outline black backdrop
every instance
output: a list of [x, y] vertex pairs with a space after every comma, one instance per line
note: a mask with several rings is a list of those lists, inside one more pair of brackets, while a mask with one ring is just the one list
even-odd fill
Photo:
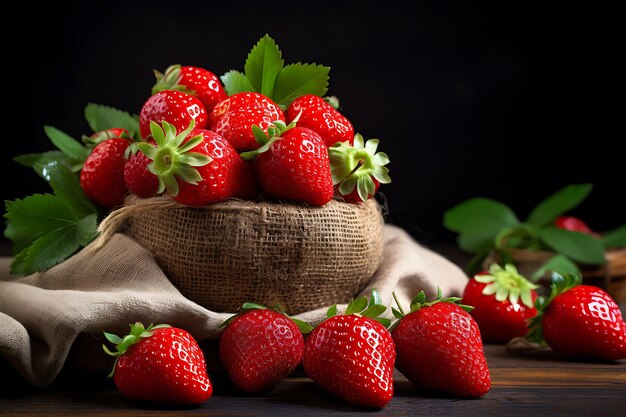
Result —
[[4, 129], [2, 151], [3, 199], [12, 199], [47, 190], [47, 186], [32, 173], [9, 160], [12, 155], [50, 149], [42, 130], [44, 123], [53, 125], [77, 137], [88, 130], [81, 113], [86, 102], [96, 102], [138, 112], [153, 83], [152, 68], [163, 69], [173, 63], [203, 66], [218, 74], [242, 67], [249, 48], [266, 32], [276, 39], [287, 62], [317, 62], [332, 66], [330, 92], [340, 97], [344, 111], [361, 134], [382, 139], [381, 149], [390, 154], [393, 183], [383, 188], [388, 198], [391, 222], [403, 226], [421, 241], [452, 241], [453, 235], [442, 228], [442, 212], [471, 196], [486, 196], [508, 203], [523, 219], [540, 199], [569, 183], [592, 182], [596, 187], [584, 205], [574, 212], [600, 232], [625, 222], [626, 210], [615, 198], [625, 194], [625, 158], [616, 145], [624, 140], [623, 116], [623, 99], [616, 86], [616, 57], [624, 51], [617, 41], [617, 13], [611, 10], [580, 8], [570, 3], [543, 2], [538, 5], [502, 1], [455, 3], [435, 1], [402, 6], [389, 2], [315, 2], [302, 9], [276, 2], [221, 4], [214, 2], [86, 2], [36, 7], [23, 2], [15, 15], [4, 14], [4, 20], [15, 19], [18, 30], [2, 26]]

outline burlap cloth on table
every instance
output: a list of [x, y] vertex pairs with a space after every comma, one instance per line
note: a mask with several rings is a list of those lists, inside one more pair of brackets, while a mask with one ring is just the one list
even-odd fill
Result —
[[[8, 263], [4, 262], [0, 274], [0, 353], [31, 385], [43, 387], [51, 383], [64, 365], [73, 343], [86, 335], [100, 338], [103, 330], [120, 333], [126, 332], [128, 323], [139, 321], [146, 323], [168, 323], [187, 330], [199, 341], [219, 337], [219, 326], [230, 314], [211, 311], [185, 298], [168, 279], [156, 262], [152, 253], [124, 234], [117, 233], [99, 250], [94, 252], [86, 249], [49, 271], [17, 279], [8, 276]], [[383, 229], [384, 245], [381, 263], [370, 281], [358, 296], [368, 294], [371, 287], [377, 287], [387, 305], [391, 304], [392, 291], [396, 292], [400, 301], [406, 305], [417, 292], [423, 290], [430, 296], [434, 295], [438, 285], [446, 295], [460, 294], [467, 280], [463, 272], [448, 260], [416, 243], [407, 233], [397, 227], [385, 225]], [[325, 318], [325, 307], [303, 313], [296, 316], [315, 325]], [[103, 361], [108, 359], [102, 354]]]

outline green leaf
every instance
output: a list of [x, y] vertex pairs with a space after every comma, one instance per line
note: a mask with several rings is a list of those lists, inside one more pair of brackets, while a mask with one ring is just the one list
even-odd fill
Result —
[[579, 269], [575, 263], [570, 260], [565, 256], [559, 254], [551, 258], [532, 274], [531, 281], [536, 282], [548, 271], [552, 272], [556, 272], [562, 275], [571, 274], [578, 274], [580, 273]]
[[387, 307], [385, 305], [379, 304], [368, 306], [366, 310], [361, 313], [364, 317], [368, 317], [373, 318], [377, 317], [386, 311]]
[[391, 324], [391, 320], [387, 318], [381, 317], [377, 317], [373, 319], [378, 322], [386, 328], [389, 328]]
[[311, 332], [314, 328], [313, 326], [312, 326], [308, 323], [302, 320], [291, 317], [289, 318], [297, 325], [299, 329], [302, 333], [307, 334]]
[[229, 96], [239, 93], [244, 92], [254, 92], [255, 90], [249, 80], [244, 74], [236, 70], [232, 70], [227, 72], [220, 77], [224, 85], [226, 91]]
[[345, 312], [345, 315], [348, 315], [362, 312], [366, 308], [368, 304], [368, 300], [367, 297], [361, 297], [359, 298], [351, 301], [348, 305]]
[[288, 106], [297, 98], [304, 95], [311, 94], [319, 96], [323, 96], [327, 91], [328, 87], [330, 68], [322, 65], [297, 63], [285, 66], [278, 74], [274, 88], [273, 98], [276, 103], [282, 106]]
[[539, 234], [544, 243], [559, 253], [568, 257], [576, 261], [588, 264], [602, 264], [606, 263], [604, 249], [601, 241], [590, 235], [578, 232], [570, 231], [553, 227], [539, 229]]
[[244, 68], [245, 75], [254, 89], [258, 92], [270, 97], [273, 97], [274, 86], [276, 79], [284, 64], [281, 52], [273, 39], [266, 34], [252, 49], [247, 58]]
[[95, 132], [115, 128], [121, 128], [125, 129], [134, 137], [138, 137], [139, 133], [139, 124], [136, 117], [124, 111], [108, 106], [90, 103], [86, 107], [84, 112], [85, 117], [91, 129]]
[[450, 209], [444, 213], [444, 223], [445, 227], [452, 231], [460, 233], [459, 244], [461, 248], [469, 252], [474, 253], [482, 251], [491, 246], [499, 232], [505, 229], [513, 227], [520, 224], [514, 212], [507, 206], [494, 200], [485, 198], [472, 198]]
[[35, 153], [25, 154], [14, 157], [13, 156], [13, 160], [21, 165], [26, 167], [33, 168], [36, 163], [40, 163], [50, 161], [57, 161], [60, 163], [66, 164], [67, 166], [71, 166], [75, 163], [71, 162], [67, 162], [71, 160], [64, 154], [60, 151], [48, 151], [41, 153]]
[[18, 199], [12, 202], [6, 202], [6, 212], [4, 216], [8, 221], [7, 227], [4, 232], [5, 236], [11, 240], [16, 253], [20, 252], [30, 245], [41, 236], [49, 232], [62, 228], [70, 226], [78, 221], [77, 217], [73, 214], [69, 207], [59, 199], [53, 195], [47, 194], [35, 194], [23, 199]]
[[621, 247], [626, 247], [626, 225], [617, 228], [611, 231], [605, 233], [602, 238], [602, 242], [605, 248], [607, 249]]
[[326, 315], [328, 319], [337, 315], [337, 305], [335, 304], [328, 308]]
[[79, 243], [81, 246], [85, 246], [97, 237], [98, 234], [97, 229], [98, 225], [96, 213], [92, 213], [80, 219], [76, 225], [76, 229], [78, 237]]
[[249, 302], [244, 302], [243, 306], [242, 304], [242, 308], [243, 310], [254, 309], [259, 309], [263, 310], [267, 308], [266, 307], [255, 303]]
[[25, 255], [17, 257], [11, 265], [11, 272], [26, 275], [47, 269], [64, 260], [76, 251], [80, 245], [77, 233], [75, 228], [71, 226], [67, 226], [52, 231], [43, 235], [38, 238], [28, 247], [23, 250]]
[[50, 184], [53, 189], [56, 196], [74, 213], [75, 217], [80, 218], [97, 211], [95, 207], [91, 202], [82, 189], [78, 176], [74, 173], [65, 165], [53, 160], [42, 162], [41, 160], [36, 163], [34, 167]]
[[85, 147], [78, 141], [55, 127], [49, 126], [44, 126], [44, 131], [53, 144], [61, 151], [69, 157], [82, 163], [86, 160], [90, 153], [89, 149]]
[[592, 189], [592, 184], [586, 183], [587, 184], [569, 185], [565, 187], [538, 204], [530, 214], [528, 218], [527, 222], [537, 226], [543, 226], [552, 224], [557, 217], [562, 214], [571, 210], [579, 205], [588, 195]]

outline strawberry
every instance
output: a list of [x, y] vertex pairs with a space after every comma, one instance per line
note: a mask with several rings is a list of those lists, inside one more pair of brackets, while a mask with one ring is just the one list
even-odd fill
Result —
[[531, 322], [528, 338], [532, 341], [539, 342], [545, 342], [556, 352], [566, 357], [617, 360], [626, 358], [626, 325], [618, 306], [611, 296], [599, 287], [585, 285], [581, 285], [582, 279], [580, 275], [568, 275], [564, 276], [554, 273], [552, 277], [551, 294], [547, 297], [539, 297], [536, 302], [539, 313]]
[[[154, 197], [157, 193], [159, 186], [158, 177], [148, 170], [147, 166], [153, 161], [141, 152], [137, 152], [138, 148], [134, 145], [130, 145], [133, 150], [124, 166], [124, 178], [127, 186], [130, 192], [142, 198], [147, 198]], [[156, 143], [151, 137], [147, 142], [155, 146]]]
[[167, 68], [164, 74], [158, 71], [154, 71], [157, 81], [152, 90], [152, 94], [167, 90], [174, 90], [184, 92], [196, 96], [203, 104], [207, 112], [210, 112], [217, 103], [227, 98], [227, 96], [219, 79], [215, 74], [203, 68], [190, 66], [172, 65]]
[[206, 372], [206, 366], [203, 354], [195, 340], [187, 331], [162, 324], [145, 328], [141, 323], [134, 323], [131, 327], [131, 333], [123, 338], [113, 334], [104, 333], [107, 340], [116, 345], [116, 351], [112, 352], [103, 344], [103, 348], [106, 353], [116, 358], [113, 370], [108, 377], [114, 377], [114, 382], [119, 391], [127, 398], [138, 400], [182, 404], [199, 404], [207, 400], [212, 394], [212, 385]]
[[490, 390], [490, 374], [484, 354], [479, 327], [468, 312], [472, 307], [458, 304], [459, 298], [453, 297], [442, 299], [441, 289], [433, 301], [427, 302], [423, 290], [412, 300], [409, 313], [405, 313], [397, 299], [398, 310], [394, 308], [393, 313], [399, 320], [395, 323], [392, 332], [397, 351], [396, 367], [412, 383], [423, 388], [446, 392], [461, 397], [481, 397]]
[[371, 139], [364, 143], [363, 136], [356, 134], [352, 145], [342, 142], [328, 148], [333, 182], [339, 195], [347, 202], [353, 203], [365, 201], [372, 197], [378, 189], [380, 183], [386, 184], [391, 182], [388, 168], [384, 166], [389, 163], [389, 159], [385, 152], [376, 152], [379, 144], [379, 139]]
[[559, 228], [571, 231], [579, 232], [587, 234], [594, 234], [591, 228], [584, 222], [578, 218], [571, 216], [559, 216], [555, 221], [555, 226]]
[[310, 129], [295, 127], [294, 123], [287, 126], [282, 121], [276, 121], [268, 130], [272, 138], [264, 133], [259, 126], [253, 125], [254, 135], [262, 146], [256, 150], [241, 154], [244, 159], [254, 159], [255, 172], [262, 189], [270, 196], [276, 198], [303, 202], [316, 206], [322, 206], [331, 200], [334, 192], [327, 149], [319, 135]]
[[224, 200], [231, 197], [252, 197], [256, 192], [256, 185], [251, 165], [242, 159], [230, 144], [219, 135], [204, 129], [194, 129], [193, 119], [187, 129], [177, 134], [175, 126], [163, 121], [163, 130], [156, 122], [151, 123], [152, 135], [156, 144], [140, 143], [137, 146], [152, 162], [146, 166], [149, 171], [157, 176], [159, 184], [157, 194], [165, 191], [180, 203], [192, 206], [200, 206]]
[[195, 123], [196, 128], [204, 128], [207, 123], [207, 113], [205, 107], [199, 99], [189, 94], [177, 91], [166, 90], [157, 93], [150, 97], [144, 104], [141, 110], [139, 123], [141, 136], [145, 139], [151, 134], [150, 125], [152, 121], [159, 123], [165, 121], [173, 125], [179, 132], [187, 127], [193, 119]]
[[240, 389], [249, 393], [254, 393], [269, 390], [292, 372], [301, 361], [304, 349], [304, 340], [301, 331], [296, 323], [284, 314], [252, 303], [245, 303], [239, 313], [224, 322], [225, 329], [222, 333], [220, 341], [220, 359], [234, 384]]
[[254, 150], [259, 147], [252, 132], [252, 126], [256, 125], [266, 132], [268, 127], [276, 120], [285, 121], [284, 113], [277, 104], [267, 97], [258, 93], [250, 92], [234, 94], [216, 105], [210, 113], [208, 123], [209, 129], [222, 136], [231, 143], [238, 152]]
[[328, 147], [332, 146], [339, 142], [344, 142], [353, 143], [354, 135], [354, 130], [350, 121], [320, 96], [312, 95], [304, 95], [294, 100], [285, 113], [287, 123], [291, 123], [300, 114], [298, 125], [304, 127], [311, 129], [320, 135]]
[[121, 205], [125, 196], [128, 191], [124, 179], [125, 152], [131, 143], [126, 139], [118, 138], [112, 138], [104, 141], [98, 144], [91, 152], [84, 164], [80, 176], [80, 183], [83, 190], [88, 197], [93, 201], [107, 208], [111, 208]]
[[463, 303], [475, 307], [470, 313], [479, 326], [483, 341], [491, 343], [505, 343], [515, 337], [525, 336], [527, 332], [527, 320], [535, 316], [537, 312], [534, 306], [534, 302], [537, 297], [536, 286], [521, 275], [513, 265], [507, 264], [504, 269], [494, 263], [487, 271], [481, 272], [468, 281], [463, 294]]
[[328, 318], [316, 327], [306, 340], [303, 362], [303, 366], [307, 375], [320, 386], [331, 393], [349, 402], [366, 407], [384, 407], [393, 397], [393, 369], [395, 358], [395, 349], [393, 340], [385, 325], [389, 325], [389, 319], [376, 318], [385, 311], [386, 307], [380, 304], [380, 297], [374, 289], [369, 304], [366, 297], [351, 301], [346, 310], [345, 315], [336, 315], [336, 305], [330, 308], [327, 314]]

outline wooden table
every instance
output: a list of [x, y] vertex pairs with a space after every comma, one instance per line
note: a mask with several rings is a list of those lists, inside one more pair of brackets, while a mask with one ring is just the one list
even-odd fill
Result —
[[[44, 415], [75, 416], [98, 415], [151, 416], [180, 415], [209, 416], [249, 416], [253, 415], [284, 416], [384, 415], [389, 416], [527, 416], [532, 415], [559, 416], [624, 416], [626, 408], [626, 361], [607, 363], [573, 362], [564, 361], [551, 354], [532, 357], [522, 357], [509, 354], [503, 346], [486, 346], [487, 359], [492, 373], [492, 389], [484, 398], [476, 400], [457, 399], [418, 390], [400, 374], [396, 374], [395, 397], [383, 410], [364, 410], [347, 404], [318, 388], [310, 379], [303, 377], [292, 377], [285, 380], [265, 396], [245, 396], [239, 393], [222, 377], [212, 377], [215, 388], [214, 396], [200, 407], [164, 409], [158, 406], [142, 404], [125, 400], [115, 389], [111, 381], [92, 374], [65, 372], [49, 389], [38, 391], [24, 387], [18, 382], [0, 392], [0, 416]], [[8, 369], [0, 369], [1, 380], [6, 381]]]

